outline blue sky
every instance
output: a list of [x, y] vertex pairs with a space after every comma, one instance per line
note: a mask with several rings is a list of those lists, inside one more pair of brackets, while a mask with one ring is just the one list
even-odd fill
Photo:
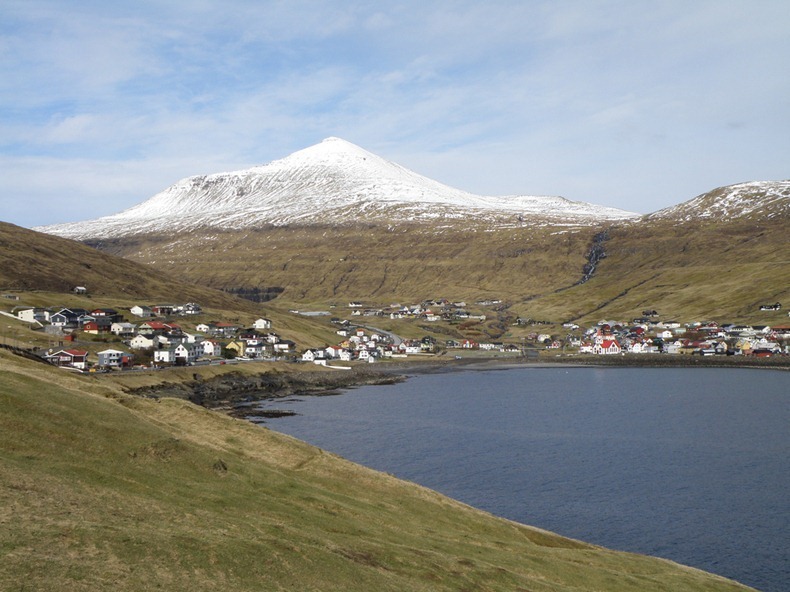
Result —
[[120, 211], [148, 198], [183, 177], [239, 169], [271, 161], [335, 135], [438, 181], [482, 195], [549, 194], [645, 213], [678, 203], [719, 186], [750, 180], [774, 180], [790, 178], [790, 4], [786, 0], [644, 1], [631, 0], [415, 1], [240, 1], [184, 0], [134, 2], [3, 0], [0, 10], [0, 220], [27, 226], [88, 219]]

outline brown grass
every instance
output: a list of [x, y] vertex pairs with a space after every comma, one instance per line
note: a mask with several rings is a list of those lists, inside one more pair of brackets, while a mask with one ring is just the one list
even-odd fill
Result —
[[151, 401], [123, 395], [115, 386], [61, 373], [0, 351], [0, 589], [5, 590], [276, 590], [432, 590], [639, 591], [746, 590], [735, 583], [662, 560], [614, 552], [490, 516], [421, 487], [358, 466], [289, 437], [176, 400]]

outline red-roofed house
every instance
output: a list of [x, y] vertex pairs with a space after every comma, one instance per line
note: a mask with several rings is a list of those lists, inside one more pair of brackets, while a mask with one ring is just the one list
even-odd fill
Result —
[[85, 369], [87, 365], [88, 350], [69, 349], [67, 350], [62, 350], [46, 355], [45, 358], [51, 363], [57, 366], [68, 366], [80, 369]]
[[158, 332], [169, 332], [180, 331], [180, 327], [174, 323], [166, 323], [159, 321], [148, 321], [141, 324], [138, 329], [138, 333], [143, 334], [150, 334]]
[[617, 341], [613, 340], [607, 340], [605, 339], [593, 347], [593, 354], [604, 355], [620, 354], [622, 350]]

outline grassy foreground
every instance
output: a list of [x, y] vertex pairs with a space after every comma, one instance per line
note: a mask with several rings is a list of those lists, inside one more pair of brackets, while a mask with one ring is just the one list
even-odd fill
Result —
[[606, 550], [494, 517], [417, 486], [359, 466], [275, 432], [174, 399], [149, 400], [127, 396], [110, 383], [100, 383], [28, 361], [0, 349], [0, 590], [168, 590], [431, 591], [438, 590], [621, 591], [748, 590], [736, 583], [664, 560]]

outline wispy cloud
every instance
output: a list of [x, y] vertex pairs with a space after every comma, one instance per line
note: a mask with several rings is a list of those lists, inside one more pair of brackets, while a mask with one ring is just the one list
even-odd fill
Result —
[[790, 80], [783, 74], [790, 51], [790, 8], [780, 0], [683, 3], [672, 0], [647, 5], [623, 0], [552, 2], [403, 1], [394, 3], [293, 1], [237, 2], [193, 1], [113, 3], [9, 0], [0, 5], [0, 219], [30, 225], [86, 218], [130, 207], [184, 176], [261, 164], [335, 134], [451, 185], [483, 194], [548, 193], [641, 211], [653, 211], [719, 185], [750, 179], [787, 177]]

